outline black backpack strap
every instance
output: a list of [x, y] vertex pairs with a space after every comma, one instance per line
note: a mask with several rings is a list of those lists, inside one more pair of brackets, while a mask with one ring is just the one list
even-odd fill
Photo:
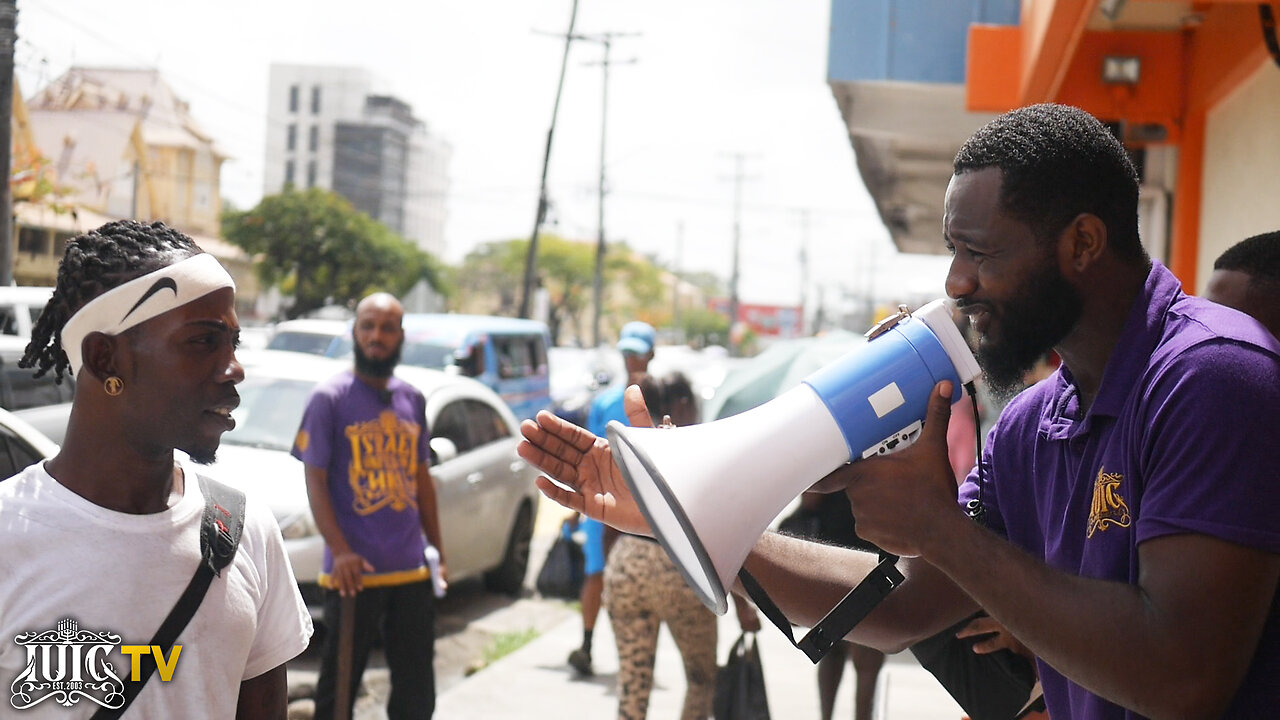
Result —
[[[214, 578], [234, 559], [244, 526], [245, 514], [245, 497], [243, 493], [204, 476], [196, 475], [205, 503], [200, 527], [201, 561], [185, 590], [148, 644], [160, 647], [164, 655], [168, 656], [175, 641], [199, 608]], [[140, 674], [137, 680], [124, 682], [123, 703], [115, 709], [100, 707], [91, 720], [114, 720], [125, 712], [157, 669], [154, 655], [148, 654], [140, 657]]]
[[792, 644], [806, 654], [813, 663], [818, 663], [836, 642], [840, 641], [894, 589], [904, 582], [905, 578], [896, 567], [897, 556], [881, 552], [878, 565], [799, 641], [795, 639], [790, 622], [753, 577], [744, 568], [737, 574], [746, 592], [755, 604]]

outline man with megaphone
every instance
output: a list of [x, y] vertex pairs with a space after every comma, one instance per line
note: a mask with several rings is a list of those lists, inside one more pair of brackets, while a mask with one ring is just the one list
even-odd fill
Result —
[[[850, 640], [896, 652], [982, 608], [1036, 655], [1049, 714], [1052, 718], [1271, 717], [1280, 705], [1280, 524], [1280, 485], [1274, 481], [1280, 449], [1280, 342], [1242, 313], [1187, 295], [1171, 272], [1145, 254], [1137, 229], [1138, 176], [1126, 151], [1105, 126], [1081, 110], [1059, 105], [1037, 105], [1006, 113], [979, 130], [959, 151], [945, 201], [944, 237], [954, 256], [945, 287], [979, 334], [977, 355], [988, 382], [999, 387], [1052, 347], [1064, 361], [1056, 373], [1013, 398], [990, 433], [979, 462], [957, 497], [944, 439], [954, 387], [939, 382], [928, 400], [917, 442], [895, 453], [844, 464], [822, 480], [820, 489], [847, 493], [862, 537], [899, 556], [905, 581], [848, 635]], [[544, 413], [523, 425], [520, 454], [559, 482], [537, 481], [547, 497], [631, 533], [650, 532], [643, 504], [615, 462], [622, 449]], [[812, 627], [856, 581], [880, 565], [876, 556], [767, 533], [753, 545], [744, 565], [790, 620]], [[634, 423], [648, 419], [637, 390], [628, 390], [628, 414]], [[736, 454], [797, 453], [792, 447], [750, 445]], [[742, 491], [729, 476], [717, 494], [726, 500]]]

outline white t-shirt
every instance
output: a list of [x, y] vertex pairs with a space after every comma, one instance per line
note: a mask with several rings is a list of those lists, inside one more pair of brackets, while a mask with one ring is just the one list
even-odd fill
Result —
[[[204, 503], [193, 465], [182, 461], [185, 489], [181, 500], [161, 513], [142, 515], [120, 513], [97, 506], [57, 483], [39, 462], [0, 484], [0, 717], [69, 720], [91, 717], [99, 706], [85, 697], [65, 708], [52, 697], [18, 713], [14, 708], [49, 692], [28, 689], [26, 699], [14, 698], [14, 680], [33, 671], [28, 668], [29, 647], [15, 643], [16, 636], [57, 630], [64, 619], [78, 622], [78, 631], [115, 633], [124, 645], [147, 645], [188, 584], [200, 560], [199, 527]], [[305, 651], [312, 631], [311, 620], [297, 588], [278, 527], [269, 510], [249, 498], [244, 528], [236, 558], [212, 583], [198, 610], [174, 644], [182, 646], [168, 683], [156, 671], [125, 715], [129, 718], [234, 718], [240, 683], [274, 668]], [[128, 677], [133, 661], [116, 647], [105, 657], [121, 680]], [[58, 675], [57, 655], [51, 664], [39, 659], [36, 674], [45, 680]]]

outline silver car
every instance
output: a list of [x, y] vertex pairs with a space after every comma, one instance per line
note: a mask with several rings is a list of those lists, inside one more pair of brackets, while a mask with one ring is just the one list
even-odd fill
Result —
[[[431, 432], [432, 474], [436, 483], [442, 536], [451, 581], [482, 575], [488, 588], [516, 595], [523, 585], [539, 494], [534, 486], [535, 470], [517, 457], [518, 423], [498, 396], [478, 381], [428, 369], [400, 366], [395, 375], [418, 388], [427, 397], [427, 421]], [[237, 387], [243, 401], [233, 413], [237, 428], [223, 437], [217, 461], [206, 469], [210, 475], [266, 502], [277, 518], [294, 572], [305, 591], [315, 583], [321, 567], [323, 544], [310, 512], [302, 463], [289, 454], [309, 396], [317, 383], [351, 366], [349, 361], [277, 351], [238, 352], [247, 379]]]

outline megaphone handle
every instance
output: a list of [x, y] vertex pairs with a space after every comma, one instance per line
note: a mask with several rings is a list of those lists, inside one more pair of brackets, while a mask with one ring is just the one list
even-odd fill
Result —
[[840, 641], [880, 603], [891, 591], [906, 580], [896, 566], [898, 557], [881, 551], [878, 565], [811, 629], [800, 641], [796, 641], [789, 621], [754, 578], [744, 568], [737, 574], [748, 595], [769, 620], [775, 625], [792, 644], [806, 654], [813, 663], [818, 663], [836, 643]]

